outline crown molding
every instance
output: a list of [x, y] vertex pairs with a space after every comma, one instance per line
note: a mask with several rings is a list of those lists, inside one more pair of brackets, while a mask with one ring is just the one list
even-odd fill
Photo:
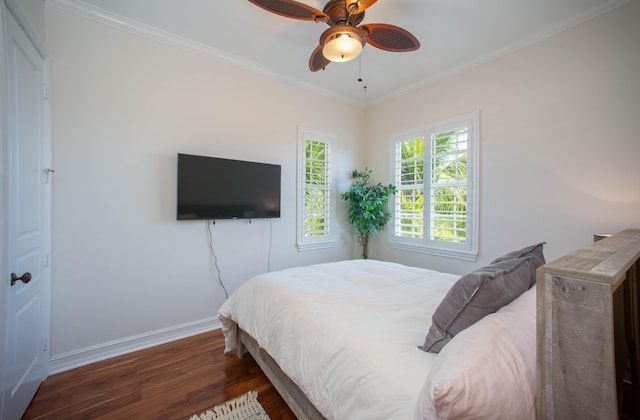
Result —
[[216, 60], [283, 83], [299, 88], [355, 106], [364, 106], [364, 103], [322, 88], [290, 78], [284, 77], [259, 64], [199, 42], [189, 39], [111, 12], [80, 0], [46, 0], [47, 4], [93, 21], [170, 46], [211, 58]]
[[[285, 77], [259, 64], [199, 42], [191, 40], [122, 16], [113, 13], [80, 0], [46, 0], [47, 4], [112, 27], [190, 52], [206, 56], [216, 60], [280, 82], [318, 94], [351, 105], [362, 107], [371, 107], [405, 95], [440, 81], [487, 63], [498, 58], [569, 29], [625, 4], [632, 0], [610, 0], [592, 9], [588, 12], [563, 22], [555, 27], [537, 34], [522, 41], [513, 43], [479, 58], [404, 87], [372, 101], [357, 100], [320, 87], [291, 78]], [[17, 0], [5, 0], [5, 2], [14, 2]]]
[[526, 39], [519, 42], [515, 42], [472, 61], [470, 61], [450, 70], [435, 75], [413, 84], [409, 85], [390, 94], [382, 96], [367, 104], [369, 106], [374, 106], [405, 95], [435, 83], [485, 64], [506, 55], [560, 33], [580, 24], [584, 23], [616, 8], [630, 2], [632, 0], [611, 0], [578, 16], [573, 17], [550, 29], [538, 33]]

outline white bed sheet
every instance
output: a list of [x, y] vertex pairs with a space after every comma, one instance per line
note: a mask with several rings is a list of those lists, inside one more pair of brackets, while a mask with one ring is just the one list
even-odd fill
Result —
[[329, 418], [342, 419], [413, 419], [425, 379], [437, 355], [419, 350], [431, 322], [431, 316], [446, 293], [459, 276], [392, 263], [370, 260], [351, 260], [289, 269], [260, 275], [248, 281], [227, 300], [219, 311], [228, 352], [242, 351], [238, 346], [236, 324], [255, 338], [285, 372], [306, 394], [319, 411]]

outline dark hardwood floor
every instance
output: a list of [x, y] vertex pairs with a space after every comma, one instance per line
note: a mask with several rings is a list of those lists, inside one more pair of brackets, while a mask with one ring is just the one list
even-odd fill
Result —
[[258, 391], [258, 400], [272, 419], [295, 419], [294, 415], [249, 354], [240, 359], [234, 356], [223, 354], [224, 340], [220, 329], [181, 340], [106, 360], [51, 376], [42, 384], [22, 419], [184, 419], [252, 390]]

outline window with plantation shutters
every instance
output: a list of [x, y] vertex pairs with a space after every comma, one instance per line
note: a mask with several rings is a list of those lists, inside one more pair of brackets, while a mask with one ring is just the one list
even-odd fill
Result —
[[431, 165], [429, 210], [430, 214], [429, 234], [431, 240], [458, 243], [467, 243], [467, 237], [468, 165], [467, 141], [469, 131], [467, 127], [435, 133], [430, 136], [430, 144], [431, 150], [430, 157]]
[[299, 160], [298, 183], [298, 250], [325, 248], [333, 246], [335, 242], [333, 238], [334, 202], [332, 183], [332, 152], [333, 136], [318, 131], [300, 128], [299, 133]]
[[424, 153], [424, 137], [416, 137], [395, 142], [395, 154], [397, 159], [395, 165], [396, 170], [395, 183], [397, 190], [395, 197], [395, 236], [419, 239], [423, 237], [424, 229]]
[[394, 198], [392, 223], [394, 228], [390, 230], [390, 243], [392, 247], [475, 261], [477, 254], [477, 192], [478, 164], [477, 159], [478, 137], [478, 113], [473, 113], [451, 120], [392, 136], [392, 150], [394, 174], [394, 181], [398, 191]]

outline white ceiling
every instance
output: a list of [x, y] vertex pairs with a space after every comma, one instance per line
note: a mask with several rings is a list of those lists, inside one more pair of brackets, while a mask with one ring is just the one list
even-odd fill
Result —
[[[326, 24], [290, 19], [270, 13], [244, 0], [49, 0], [49, 4], [67, 9], [118, 27], [208, 54], [250, 70], [357, 105], [370, 105], [406, 92], [433, 81], [474, 66], [568, 28], [629, 1], [626, 0], [380, 0], [367, 9], [363, 23], [386, 23], [402, 27], [416, 36], [422, 45], [418, 51], [404, 53], [389, 53], [367, 45], [360, 58], [346, 63], [331, 63], [325, 70], [314, 73], [308, 69], [308, 60], [323, 31], [327, 28]], [[299, 0], [322, 11], [325, 0]], [[361, 75], [363, 82], [356, 81]]]

